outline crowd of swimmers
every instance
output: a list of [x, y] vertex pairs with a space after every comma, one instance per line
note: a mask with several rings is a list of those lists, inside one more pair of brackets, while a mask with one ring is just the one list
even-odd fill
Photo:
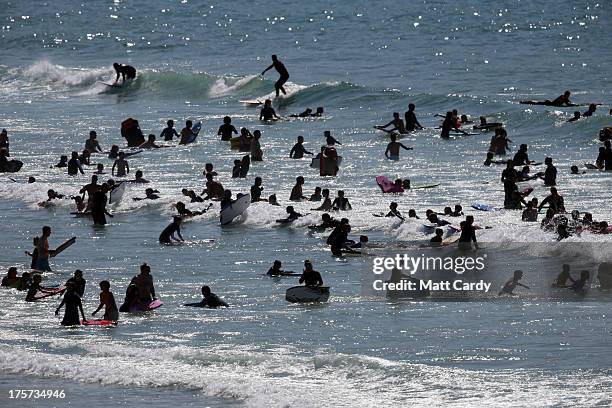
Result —
[[[591, 214], [573, 211], [570, 219], [565, 216], [565, 203], [557, 188], [557, 170], [551, 157], [544, 159], [545, 171], [531, 175], [529, 166], [537, 164], [528, 158], [528, 145], [523, 143], [510, 161], [494, 161], [494, 156], [505, 156], [510, 149], [510, 141], [502, 123], [489, 123], [484, 115], [476, 125], [465, 115], [453, 110], [441, 116], [441, 138], [449, 138], [452, 133], [469, 134], [461, 126], [472, 125], [473, 130], [494, 132], [484, 165], [506, 163], [500, 179], [504, 187], [504, 209], [523, 210], [522, 221], [536, 222], [540, 211], [546, 207], [547, 211], [541, 223], [543, 229], [556, 231], [560, 240], [587, 229], [606, 234], [610, 229], [605, 221], [594, 221]], [[326, 240], [334, 257], [361, 252], [371, 245], [367, 236], [361, 235], [358, 241], [349, 238], [351, 226], [348, 218], [334, 219], [328, 211], [352, 211], [352, 205], [343, 190], [338, 190], [332, 202], [329, 189], [316, 188], [311, 196], [304, 195], [304, 176], [298, 176], [289, 196], [291, 202], [309, 201], [322, 203], [312, 211], [323, 211], [321, 224], [309, 226], [311, 230], [319, 232], [332, 229]], [[126, 291], [126, 301], [117, 309], [108, 281], [100, 281], [100, 304], [93, 314], [104, 308], [104, 319], [117, 320], [118, 311], [128, 311], [135, 305], [155, 300], [155, 293], [149, 265], [143, 264], [139, 275], [133, 278]], [[260, 130], [251, 131], [243, 127], [239, 132], [227, 115], [216, 133], [245, 156], [234, 161], [231, 178], [246, 178], [252, 162], [263, 161]], [[78, 196], [73, 196], [78, 213], [90, 214], [95, 225], [106, 225], [106, 216], [113, 216], [107, 209], [110, 194], [123, 183], [110, 179], [100, 184], [97, 176], [106, 174], [103, 163], [98, 163], [90, 183], [83, 186]], [[167, 147], [156, 143], [156, 136], [152, 134], [145, 141], [136, 120], [130, 118], [122, 123], [122, 133], [134, 151], [122, 151], [116, 144], [108, 151], [108, 158], [113, 159], [110, 176], [123, 180], [131, 174], [128, 157], [148, 149]], [[290, 159], [301, 159], [308, 154], [318, 160], [320, 176], [336, 176], [340, 168], [340, 157], [336, 148], [342, 144], [327, 131], [323, 135], [325, 143], [316, 154], [306, 149], [304, 137], [300, 135], [288, 154]], [[397, 140], [399, 136], [423, 129], [416, 116], [414, 104], [410, 103], [403, 120], [396, 111], [391, 121], [376, 128], [389, 134], [390, 140], [384, 154], [390, 160], [399, 160], [400, 149], [413, 150]], [[222, 211], [234, 202], [232, 192], [221, 185], [211, 163], [207, 163], [203, 173], [206, 179], [205, 190], [199, 195], [193, 190], [183, 189], [181, 193], [193, 203], [218, 199]], [[104, 153], [95, 131], [91, 131], [82, 152], [73, 151], [70, 156], [63, 155], [54, 167], [66, 169], [68, 176], [84, 174], [83, 166], [91, 166], [91, 155]], [[56, 312], [65, 307], [64, 324], [78, 324], [80, 314], [85, 319], [81, 302], [85, 282], [78, 270], [74, 278], [66, 282], [64, 298]], [[180, 201], [175, 204], [177, 214], [159, 236], [159, 243], [168, 244], [184, 241], [180, 227], [185, 218], [204, 214], [210, 207], [202, 211], [191, 211]], [[431, 245], [442, 244], [444, 231], [441, 227], [450, 226], [450, 222], [437, 216], [464, 217], [461, 205], [457, 205], [454, 210], [448, 207], [440, 214], [432, 210], [426, 210], [425, 218], [433, 227]], [[33, 270], [50, 271], [49, 258], [54, 253], [49, 248], [50, 227], [45, 227], [41, 236], [35, 239], [35, 250], [31, 253]], [[178, 137], [180, 145], [190, 143], [199, 133], [190, 119], [180, 133], [174, 130], [174, 120], [168, 120], [159, 137], [167, 143]], [[466, 249], [478, 248], [474, 217], [468, 214], [459, 225], [458, 247]], [[518, 183], [540, 178], [551, 193], [540, 202], [535, 198], [525, 200], [531, 191], [519, 190]], [[33, 300], [36, 293], [50, 291], [40, 285], [40, 274], [28, 276], [24, 273], [17, 287], [28, 291], [27, 300]], [[281, 75], [275, 85], [276, 95], [287, 94], [284, 86], [290, 76], [283, 63], [273, 54], [271, 64], [262, 74], [273, 68]], [[252, 202], [265, 201], [272, 205], [279, 206], [276, 194], [263, 197], [263, 179], [256, 177], [250, 191]], [[607, 137], [596, 161], [598, 169], [612, 170], [612, 151]], [[312, 268], [312, 263], [307, 261], [299, 283], [322, 285], [321, 275]], [[0, 166], [8, 168], [9, 144], [7, 133], [4, 129], [0, 135]], [[115, 64], [116, 84], [121, 76], [124, 82], [135, 79], [136, 72], [133, 67]], [[521, 102], [554, 106], [575, 106], [569, 99], [571, 93], [567, 92], [554, 100]], [[410, 209], [406, 218], [400, 211], [396, 202], [392, 202], [385, 216], [404, 220], [418, 217], [415, 209]], [[269, 99], [263, 103], [259, 116], [262, 121], [280, 120]], [[286, 207], [287, 217], [276, 221], [283, 224], [292, 223], [303, 216], [291, 205]], [[323, 116], [324, 109], [320, 106], [314, 114], [310, 108], [291, 117], [303, 118]], [[47, 198], [40, 206], [47, 206], [55, 200], [65, 199], [64, 195], [48, 189]], [[150, 187], [145, 189], [144, 196], [133, 200], [157, 200], [160, 192]], [[516, 274], [503, 292], [510, 293], [519, 284], [520, 274]], [[584, 114], [577, 113], [571, 121], [590, 116], [596, 111], [596, 105], [591, 105]], [[148, 183], [141, 170], [136, 170], [133, 183]], [[277, 276], [284, 274], [278, 261], [267, 274]], [[205, 299], [219, 299], [205, 286], [202, 290]], [[404, 182], [399, 180], [398, 188], [405, 188]], [[17, 279], [12, 270], [10, 279]], [[128, 139], [136, 133], [137, 139]], [[524, 166], [518, 171], [514, 166]]]

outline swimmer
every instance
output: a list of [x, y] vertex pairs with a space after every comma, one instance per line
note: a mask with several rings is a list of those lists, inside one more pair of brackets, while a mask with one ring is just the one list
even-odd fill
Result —
[[119, 317], [119, 312], [115, 300], [114, 296], [112, 292], [110, 292], [110, 282], [104, 280], [99, 283], [99, 285], [101, 292], [99, 296], [100, 303], [97, 309], [92, 312], [92, 316], [95, 316], [97, 312], [104, 308], [103, 320], [117, 321]]
[[[400, 117], [399, 112], [393, 112], [393, 119], [388, 123], [384, 125], [374, 126], [376, 129], [392, 134], [396, 131], [401, 134], [406, 134], [410, 133], [406, 130], [404, 122]], [[392, 125], [394, 126], [390, 129], [386, 128]]]
[[332, 204], [332, 210], [337, 211], [348, 211], [352, 210], [352, 207], [348, 199], [344, 196], [345, 194], [343, 190], [339, 190], [337, 193], [337, 197], [334, 200]]
[[267, 271], [266, 275], [269, 276], [273, 277], [286, 276], [293, 276], [300, 275], [290, 271], [285, 271], [280, 268], [282, 268], [282, 264], [280, 260], [275, 260], [272, 267]]
[[278, 223], [284, 224], [291, 223], [304, 215], [298, 213], [295, 211], [293, 206], [287, 206], [286, 209], [286, 213], [289, 215], [285, 218], [276, 220], [277, 224]]
[[181, 135], [179, 143], [179, 145], [184, 145], [190, 143], [190, 140], [195, 137], [199, 134], [199, 130], [197, 133], [192, 130], [193, 123], [191, 120], [187, 120], [185, 126], [181, 131], [180, 135]]
[[525, 287], [523, 288], [530, 289], [529, 287], [519, 282], [523, 276], [523, 272], [520, 270], [516, 270], [512, 278], [506, 282], [500, 291], [498, 295], [502, 295], [505, 294], [510, 295], [514, 295], [513, 290], [518, 286]]
[[134, 201], [151, 200], [156, 200], [160, 198], [160, 196], [156, 194], [160, 192], [159, 191], [151, 188], [147, 188], [145, 191], [145, 196], [144, 198], [136, 197], [133, 198]]
[[313, 153], [306, 150], [303, 145], [304, 141], [304, 140], [303, 136], [298, 136], [297, 141], [297, 142], [292, 148], [290, 152], [290, 158], [299, 159], [303, 158], [305, 153], [306, 154], [313, 155]]
[[79, 160], [78, 152], [74, 151], [71, 154], [71, 158], [67, 163], [67, 169], [68, 175], [77, 175], [79, 171], [82, 175], [84, 172], [80, 161]]
[[178, 216], [173, 216], [173, 222], [166, 227], [161, 233], [159, 237], [159, 242], [162, 244], [172, 244], [176, 242], [182, 242], [186, 241], [182, 237], [180, 229], [180, 225], [182, 221], [182, 217]]
[[443, 238], [444, 230], [440, 228], [436, 228], [435, 231], [435, 235], [430, 240], [430, 244], [442, 245]]
[[103, 153], [103, 150], [97, 140], [97, 134], [96, 132], [92, 130], [89, 134], [89, 138], [85, 143], [85, 150], [89, 151], [90, 153], [94, 153], [98, 152]]
[[390, 137], [392, 141], [388, 144], [384, 154], [390, 160], [398, 161], [399, 159], [400, 147], [406, 150], [413, 150], [413, 147], [407, 147], [401, 143], [396, 141], [397, 137], [394, 133]]
[[210, 286], [202, 286], [201, 291], [203, 296], [203, 300], [199, 303], [203, 307], [213, 308], [224, 307], [230, 307], [226, 302], [219, 298], [219, 296], [211, 292]]
[[304, 185], [304, 177], [300, 176], [299, 175], [296, 179], [296, 183], [294, 187], [292, 189], [289, 200], [292, 201], [298, 201], [307, 200], [307, 198], [303, 194], [302, 186]]
[[85, 320], [85, 315], [82, 304], [81, 298], [76, 291], [73, 282], [67, 282], [65, 292], [61, 302], [55, 311], [55, 315], [58, 315], [61, 308], [65, 305], [65, 311], [63, 319], [61, 323], [62, 325], [67, 326], [80, 325], [79, 312], [83, 320]]
[[415, 104], [411, 103], [408, 106], [408, 110], [405, 114], [405, 126], [407, 131], [409, 132], [411, 131], [424, 129], [424, 128], [418, 121], [415, 114]]
[[314, 270], [312, 263], [309, 259], [304, 262], [304, 270], [302, 274], [299, 279], [300, 284], [304, 283], [305, 286], [317, 287], [323, 285], [323, 281], [321, 275], [318, 271]]
[[226, 115], [223, 119], [223, 124], [219, 127], [217, 135], [220, 136], [222, 141], [228, 141], [232, 138], [232, 134], [238, 134], [238, 132], [235, 127], [231, 124], [231, 117], [227, 116]]
[[395, 202], [391, 202], [389, 206], [390, 211], [384, 216], [387, 217], [396, 217], [403, 221], [405, 220], [405, 219], [397, 208], [398, 208], [398, 204]]
[[259, 119], [261, 121], [276, 121], [280, 119], [280, 118], [272, 107], [272, 104], [270, 99], [266, 99], [264, 103], [264, 107], [262, 108], [260, 112]]
[[251, 202], [267, 201], [266, 199], [261, 197], [262, 192], [264, 188], [262, 186], [262, 178], [260, 177], [256, 177], [254, 183], [254, 185], [250, 187]]
[[135, 179], [133, 180], [131, 180], [131, 182], [136, 183], [140, 183], [144, 184], [149, 183], [149, 181], [143, 178], [143, 173], [141, 170], [137, 170], [135, 173]]
[[[119, 153], [119, 158], [114, 162], [111, 173], [112, 176], [121, 177], [125, 177], [128, 173], [129, 175], [129, 165], [127, 161], [126, 159], [125, 161], [125, 155], [124, 151]], [[115, 169], [117, 169], [116, 175], [115, 173]]]
[[332, 202], [330, 198], [330, 193], [329, 189], [323, 189], [322, 191], [322, 195], [323, 203], [318, 208], [314, 208], [311, 210], [320, 211], [330, 211], [332, 208]]
[[163, 129], [160, 135], [160, 139], [161, 138], [165, 141], [172, 141], [175, 136], [179, 139], [180, 136], [174, 128], [174, 121], [172, 120], [168, 120], [167, 123], [167, 127]]

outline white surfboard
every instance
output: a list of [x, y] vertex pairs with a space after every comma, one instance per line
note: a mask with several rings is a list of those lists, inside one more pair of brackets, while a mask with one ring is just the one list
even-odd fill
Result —
[[115, 189], [110, 192], [109, 203], [110, 204], [116, 204], [120, 202], [122, 198], [126, 188], [127, 182], [121, 182]]
[[256, 100], [242, 100], [238, 101], [248, 106], [256, 106], [263, 105], [264, 103], [264, 101], [255, 99]]
[[232, 222], [232, 220], [242, 214], [249, 206], [251, 202], [251, 198], [250, 194], [245, 194], [233, 202], [230, 207], [223, 209], [220, 213], [220, 221], [222, 225], [226, 225]]
[[293, 303], [299, 303], [322, 302], [327, 302], [330, 294], [329, 287], [323, 287], [295, 286], [287, 289], [286, 294], [286, 301]]

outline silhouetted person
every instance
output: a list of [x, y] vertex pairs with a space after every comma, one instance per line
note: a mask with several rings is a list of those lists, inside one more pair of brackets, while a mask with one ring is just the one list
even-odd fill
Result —
[[275, 68], [280, 76], [275, 85], [276, 97], [280, 96], [279, 95], [279, 89], [286, 96], [286, 92], [283, 86], [289, 79], [289, 74], [286, 68], [282, 62], [278, 59], [276, 55], [271, 55], [272, 61], [273, 61], [271, 65], [264, 70], [261, 75], [263, 76], [269, 69]]

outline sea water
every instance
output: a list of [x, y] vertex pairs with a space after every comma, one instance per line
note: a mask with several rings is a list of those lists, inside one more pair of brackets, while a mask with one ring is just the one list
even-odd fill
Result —
[[[345, 191], [354, 209], [349, 214], [354, 235], [365, 234], [378, 243], [400, 243], [413, 248], [429, 239], [420, 222], [371, 217], [396, 200], [403, 212], [413, 207], [420, 214], [460, 203], [482, 225], [493, 227], [477, 233], [481, 243], [554, 243], [556, 235], [521, 222], [518, 211], [488, 213], [468, 210], [473, 201], [502, 206], [501, 166], [482, 167], [491, 134], [440, 140], [437, 115], [455, 108], [477, 120], [480, 115], [505, 124], [515, 152], [521, 143], [528, 143], [531, 160], [552, 156], [559, 171], [558, 186], [568, 208], [592, 212], [595, 219], [610, 219], [610, 175], [595, 171], [571, 176], [568, 167], [595, 161], [599, 145], [598, 130], [611, 124], [605, 104], [589, 119], [566, 124], [574, 109], [519, 105], [520, 99], [551, 99], [569, 89], [575, 102], [610, 104], [610, 3], [594, 1], [486, 1], [268, 2], [127, 1], [99, 2], [19, 2], [4, 0], [0, 17], [0, 127], [8, 129], [12, 156], [25, 162], [22, 171], [0, 181], [0, 269], [28, 269], [32, 238], [46, 225], [52, 226], [51, 248], [76, 235], [77, 243], [52, 261], [53, 272], [44, 275], [46, 284], [63, 282], [80, 268], [88, 282], [83, 301], [87, 315], [98, 306], [98, 281], [108, 279], [118, 302], [143, 261], [151, 265], [159, 298], [166, 304], [153, 314], [122, 316], [117, 328], [63, 328], [52, 313], [59, 299], [26, 305], [23, 292], [0, 290], [0, 400], [4, 406], [31, 406], [32, 402], [8, 400], [9, 388], [65, 388], [68, 398], [38, 404], [108, 406], [110, 396], [120, 403], [209, 406], [477, 406], [586, 406], [610, 404], [610, 302], [605, 292], [585, 301], [561, 301], [532, 297], [464, 302], [441, 301], [389, 302], [362, 296], [360, 273], [372, 267], [370, 258], [332, 258], [325, 244], [326, 234], [308, 234], [305, 227], [320, 221], [312, 203], [295, 203], [296, 211], [309, 214], [289, 227], [278, 227], [296, 177], [304, 176], [307, 196], [317, 187]], [[88, 182], [94, 166], [74, 178], [52, 167], [62, 154], [82, 150], [89, 131], [94, 129], [103, 148], [124, 144], [119, 125], [127, 117], [137, 118], [144, 133], [158, 135], [170, 118], [179, 132], [186, 119], [201, 120], [204, 128], [194, 145], [148, 151], [129, 158], [131, 174], [140, 168], [162, 198], [155, 201], [132, 201], [144, 195], [144, 185], [130, 185], [105, 228], [94, 228], [88, 218], [73, 218], [69, 199], [47, 209], [37, 207], [49, 188], [70, 196]], [[182, 188], [204, 189], [203, 166], [212, 162], [224, 187], [246, 194], [257, 175], [263, 178], [264, 197], [276, 192], [280, 208], [257, 202], [236, 225], [220, 228], [217, 208], [182, 225], [187, 245], [161, 248], [156, 238], [169, 222]], [[283, 294], [297, 279], [272, 280], [262, 276], [276, 259], [283, 260], [285, 269], [301, 272], [304, 259], [311, 259], [333, 294], [326, 305], [288, 305]], [[274, 70], [258, 77], [276, 53], [289, 70], [288, 95], [274, 106], [282, 116], [323, 105], [324, 118], [260, 124], [257, 111], [238, 101], [273, 96]], [[231, 115], [234, 126], [261, 130], [264, 162], [252, 163], [247, 179], [230, 179], [233, 160], [243, 157], [215, 135], [224, 115]], [[307, 150], [318, 152], [326, 129], [343, 144], [337, 148], [344, 161], [337, 178], [321, 178], [308, 159], [293, 161], [287, 156], [298, 135], [304, 136]], [[385, 160], [386, 135], [371, 128], [391, 120], [393, 111], [403, 113], [411, 101], [425, 130], [401, 139], [413, 151], [402, 151], [399, 163]], [[411, 179], [413, 184], [440, 183], [438, 188], [411, 191], [400, 196], [382, 197], [373, 179], [378, 175]], [[187, 309], [181, 304], [198, 301], [204, 283], [231, 305], [227, 310]], [[113, 61], [136, 66], [139, 78], [126, 89], [114, 89], [100, 83], [114, 81]], [[569, 238], [577, 243], [609, 243], [609, 237], [586, 234]], [[544, 199], [548, 189], [535, 180], [533, 196]], [[93, 155], [92, 162], [112, 166], [106, 155]], [[203, 209], [204, 204], [187, 204], [190, 209]], [[37, 177], [34, 184], [25, 183], [28, 175]], [[507, 276], [511, 276], [513, 260], [509, 258]]]

